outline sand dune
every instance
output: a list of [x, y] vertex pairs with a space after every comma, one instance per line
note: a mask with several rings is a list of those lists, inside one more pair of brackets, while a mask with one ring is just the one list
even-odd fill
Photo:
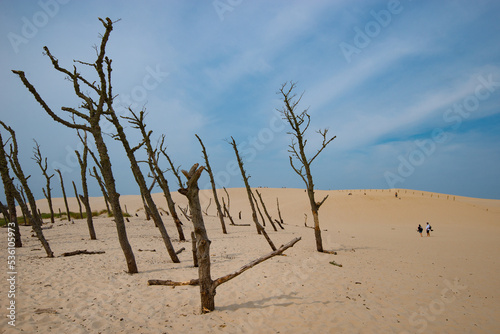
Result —
[[[94, 220], [98, 240], [90, 241], [85, 220], [57, 220], [52, 229], [43, 230], [57, 258], [47, 259], [36, 238], [30, 237], [30, 227], [21, 227], [24, 248], [17, 249], [16, 314], [16, 330], [8, 325], [7, 270], [2, 270], [1, 308], [5, 315], [0, 325], [0, 332], [55, 333], [377, 333], [491, 333], [499, 332], [500, 296], [499, 263], [500, 201], [478, 199], [403, 189], [381, 190], [316, 191], [317, 199], [330, 195], [319, 212], [325, 248], [339, 251], [337, 255], [315, 253], [313, 230], [304, 226], [306, 213], [308, 226], [313, 225], [306, 194], [302, 189], [259, 189], [271, 215], [277, 219], [276, 201], [278, 197], [286, 229], [276, 232], [267, 224], [266, 229], [276, 245], [282, 245], [298, 235], [303, 239], [282, 256], [274, 257], [217, 288], [216, 311], [202, 316], [199, 311], [199, 289], [195, 287], [175, 287], [147, 286], [147, 279], [186, 280], [197, 277], [197, 269], [192, 267], [191, 242], [180, 242], [170, 217], [163, 216], [175, 248], [187, 248], [180, 255], [181, 264], [172, 264], [153, 221], [146, 221], [139, 196], [121, 196], [121, 204], [132, 216], [127, 224], [127, 231], [141, 273], [133, 275], [125, 273], [126, 266], [112, 220], [103, 216]], [[254, 226], [240, 227], [228, 226], [229, 235], [222, 235], [213, 200], [204, 220], [211, 240], [212, 274], [214, 278], [228, 273], [271, 250], [265, 239], [257, 234]], [[245, 189], [228, 189], [231, 197], [231, 212], [238, 223], [252, 223]], [[80, 249], [92, 251], [104, 250], [106, 254], [59, 257], [62, 253]], [[431, 238], [421, 237], [416, 231], [417, 224], [424, 225], [428, 220], [434, 228]], [[5, 232], [0, 241], [2, 248], [2, 262], [7, 264], [7, 240]], [[91, 198], [93, 210], [105, 209], [103, 198]], [[204, 190], [201, 195], [203, 209], [209, 205], [210, 192]], [[162, 194], [154, 194], [158, 207], [167, 208]], [[176, 202], [184, 208], [187, 202], [180, 194], [174, 194]], [[54, 208], [64, 210], [63, 199], [55, 199]], [[192, 229], [191, 224], [183, 218], [186, 237]], [[73, 197], [70, 201], [70, 211], [79, 211]], [[45, 201], [39, 201], [41, 212], [49, 212]], [[343, 266], [331, 265], [331, 260]]]

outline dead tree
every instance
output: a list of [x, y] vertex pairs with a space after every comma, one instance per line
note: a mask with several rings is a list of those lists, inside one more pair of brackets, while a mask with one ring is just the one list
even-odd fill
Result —
[[224, 216], [217, 194], [215, 182], [212, 170], [210, 166], [210, 165], [207, 152], [205, 147], [200, 137], [196, 134], [195, 135], [196, 137], [199, 141], [202, 148], [202, 152], [205, 160], [206, 168], [207, 172], [208, 172], [212, 188], [212, 192], [214, 197], [214, 200], [218, 214], [222, 229], [223, 234], [227, 234], [227, 232], [224, 220]]
[[187, 179], [186, 188], [180, 188], [178, 192], [187, 197], [191, 213], [197, 248], [197, 252], [199, 280], [201, 300], [201, 312], [206, 313], [214, 310], [215, 306], [214, 300], [215, 294], [215, 287], [213, 287], [213, 282], [211, 278], [210, 265], [210, 242], [205, 227], [199, 197], [199, 190], [197, 182], [205, 167], [194, 164], [189, 172], [181, 170]]
[[[15, 131], [0, 120], [0, 124], [10, 133], [12, 142], [10, 145], [10, 153], [8, 157], [11, 168], [19, 181], [28, 199], [31, 209], [31, 213], [28, 211], [26, 206], [24, 206], [23, 212], [27, 215], [32, 225], [32, 228], [45, 250], [48, 258], [54, 257], [53, 253], [47, 240], [46, 240], [41, 228], [42, 224], [42, 219], [38, 212], [35, 199], [28, 185], [27, 180], [29, 177], [25, 176], [18, 158], [18, 146]], [[19, 204], [23, 203], [23, 199], [17, 190], [14, 194]], [[8, 188], [14, 189], [13, 185]]]
[[247, 192], [247, 194], [250, 205], [252, 212], [252, 218], [256, 226], [258, 234], [263, 234], [270, 246], [273, 251], [276, 251], [276, 248], [272, 241], [265, 230], [258, 221], [252, 196], [252, 192], [248, 182], [248, 178], [244, 169], [243, 162], [240, 157], [238, 152], [237, 145], [233, 137], [231, 137], [232, 141], [230, 143], [234, 149], [237, 160]]
[[60, 170], [59, 169], [55, 169], [55, 171], [59, 174], [61, 186], [62, 191], [65, 205], [67, 216], [67, 220], [69, 221], [71, 220], [69, 207], [65, 190], [62, 174]]
[[[90, 239], [95, 240], [97, 239], [93, 221], [92, 213], [90, 205], [88, 189], [87, 184], [87, 178], [86, 174], [87, 166], [88, 151], [87, 140], [87, 135], [86, 132], [83, 139], [78, 133], [79, 138], [84, 144], [84, 146], [82, 154], [75, 150], [76, 155], [80, 165], [82, 186], [83, 196], [82, 194], [81, 199], [85, 207], [86, 213], [86, 218], [89, 231]], [[75, 187], [75, 194], [76, 192], [76, 185]]]
[[[282, 85], [278, 93], [283, 101], [284, 105], [279, 111], [284, 120], [286, 120], [291, 128], [289, 133], [292, 137], [288, 152], [290, 153], [289, 160], [292, 168], [301, 178], [306, 186], [314, 222], [314, 227], [317, 252], [324, 252], [321, 235], [318, 212], [320, 207], [324, 203], [328, 196], [319, 202], [315, 201], [314, 186], [311, 169], [311, 164], [326, 147], [337, 136], [328, 137], [328, 129], [316, 131], [322, 136], [322, 142], [320, 147], [311, 159], [306, 156], [305, 149], [307, 141], [304, 136], [310, 124], [310, 116], [307, 109], [301, 112], [296, 109], [303, 95], [297, 98], [293, 91], [297, 83], [291, 82]], [[298, 161], [298, 166], [294, 161]]]
[[[93, 68], [98, 76], [97, 80], [87, 80], [80, 74], [75, 65], [71, 71], [61, 67], [58, 59], [51, 54], [48, 48], [44, 47], [45, 54], [49, 57], [55, 70], [63, 74], [72, 83], [75, 94], [83, 101], [78, 108], [62, 107], [61, 109], [67, 112], [73, 117], [72, 121], [65, 120], [59, 116], [49, 107], [26, 77], [24, 71], [12, 71], [16, 74], [46, 112], [50, 116], [56, 121], [70, 128], [86, 131], [92, 134], [99, 154], [100, 165], [113, 213], [119, 241], [126, 260], [129, 274], [138, 272], [134, 254], [128, 240], [123, 216], [113, 174], [107, 147], [103, 137], [103, 133], [100, 123], [102, 116], [108, 114], [113, 102], [113, 96], [111, 84], [111, 60], [105, 55], [107, 42], [114, 26], [110, 18], [99, 19], [106, 30], [101, 38], [100, 46], [96, 48], [97, 57], [94, 63], [76, 61], [80, 64]], [[82, 124], [76, 123], [74, 119], [83, 120]]]
[[49, 208], [51, 224], [55, 222], [54, 216], [54, 212], [52, 202], [50, 180], [55, 174], [49, 175], [47, 172], [48, 166], [47, 162], [47, 158], [43, 159], [40, 151], [40, 147], [36, 140], [34, 140], [35, 146], [33, 151], [34, 155], [33, 159], [41, 169], [42, 173], [46, 180], [46, 188], [42, 188], [43, 193], [47, 200]]
[[93, 166], [93, 170], [94, 174], [89, 170], [89, 175], [95, 178], [99, 185], [105, 201], [105, 203], [107, 210], [108, 216], [111, 212], [109, 204], [109, 199], [108, 195], [106, 191], [105, 185], [98, 173], [96, 168], [97, 167]]
[[276, 221], [282, 230], [283, 229], [285, 228], [282, 225], [284, 224], [281, 214], [279, 204], [279, 200], [280, 199], [276, 198], [277, 202], [277, 208], [279, 220], [280, 221], [276, 220]]
[[176, 178], [178, 182], [179, 187], [182, 188], [184, 187], [179, 172], [180, 167], [175, 167], [170, 157], [167, 153], [165, 146], [164, 148], [165, 135], [162, 135], [161, 144], [160, 142], [159, 150], [158, 154], [163, 154], [169, 163], [171, 167], [171, 169], [170, 169]]
[[17, 215], [15, 201], [15, 194], [17, 191], [13, 183], [12, 179], [10, 175], [5, 148], [2, 137], [0, 132], [0, 173], [4, 187], [5, 197], [6, 197], [7, 205], [6, 209], [8, 210], [6, 218], [8, 219], [8, 226], [14, 228], [15, 238], [15, 247], [22, 247], [21, 236], [17, 219]]
[[76, 182], [72, 181], [73, 188], [75, 193], [75, 197], [77, 200], [77, 201], [79, 208], [80, 219], [83, 219], [83, 214], [81, 202], [80, 197], [78, 194], [77, 188], [75, 183]]
[[[175, 203], [172, 198], [167, 180], [164, 175], [164, 173], [159, 166], [159, 152], [153, 149], [150, 138], [152, 134], [151, 129], [148, 133], [144, 119], [146, 115], [142, 109], [137, 116], [129, 107], [132, 117], [124, 117], [132, 126], [140, 131], [143, 137], [144, 144], [148, 157], [148, 164], [153, 175], [158, 182], [159, 185], [162, 190], [167, 203], [167, 205], [176, 226], [180, 241], [185, 241], [185, 238], [182, 227], [182, 223], [177, 214], [175, 207]], [[163, 143], [164, 137], [162, 137], [162, 145]]]
[[135, 147], [131, 147], [123, 128], [121, 125], [118, 117], [111, 104], [108, 109], [107, 119], [114, 125], [117, 132], [114, 136], [114, 138], [120, 140], [127, 156], [129, 160], [131, 169], [137, 184], [138, 184], [141, 194], [144, 198], [150, 213], [156, 226], [159, 230], [168, 253], [171, 259], [175, 263], [181, 262], [178, 258], [162, 219], [160, 214], [148, 188], [143, 174], [135, 157], [135, 153], [145, 142], [144, 140]]
[[253, 193], [254, 192], [251, 192], [252, 198], [254, 202], [256, 209], [257, 207], [257, 212], [258, 212], [262, 222], [262, 226], [266, 226], [264, 217], [260, 209], [259, 205], [255, 196]]
[[261, 195], [258, 191], [257, 188], [255, 191], [259, 198], [265, 214], [269, 221], [275, 231], [277, 231], [277, 229], [269, 213], [268, 212], [264, 202]]
[[279, 249], [244, 266], [238, 270], [212, 281], [210, 269], [210, 246], [211, 242], [208, 237], [204, 224], [199, 196], [198, 180], [204, 168], [199, 166], [198, 164], [194, 164], [189, 172], [183, 170], [182, 173], [187, 177], [187, 184], [185, 188], [179, 189], [179, 192], [187, 197], [193, 220], [192, 218], [196, 243], [196, 255], [198, 262], [198, 279], [194, 279], [187, 282], [172, 282], [175, 284], [165, 284], [165, 281], [153, 280], [148, 281], [148, 285], [199, 285], [200, 289], [201, 303], [201, 313], [207, 313], [215, 310], [215, 301], [216, 289], [219, 285], [228, 281], [236, 277], [245, 271], [262, 262], [274, 256], [282, 253], [288, 248], [292, 246], [301, 239], [296, 238], [284, 246]]
[[[254, 260], [231, 273], [218, 278], [215, 280], [210, 280], [210, 284], [207, 283], [208, 279], [204, 278], [202, 281], [201, 275], [199, 279], [192, 279], [188, 281], [181, 282], [177, 282], [169, 280], [148, 280], [148, 285], [184, 286], [187, 285], [196, 286], [200, 286], [200, 291], [202, 291], [202, 286], [208, 286], [207, 290], [212, 293], [212, 302], [214, 302], [213, 298], [216, 292], [216, 288], [220, 285], [240, 275], [244, 272], [257, 265], [275, 256], [283, 254], [283, 252], [289, 248], [294, 246], [297, 242], [301, 240], [301, 237], [297, 237], [292, 240], [278, 249], [271, 252], [259, 258]], [[212, 309], [205, 308], [203, 305], [203, 292], [202, 293], [202, 313], [207, 313], [214, 310], [215, 306], [214, 304]]]

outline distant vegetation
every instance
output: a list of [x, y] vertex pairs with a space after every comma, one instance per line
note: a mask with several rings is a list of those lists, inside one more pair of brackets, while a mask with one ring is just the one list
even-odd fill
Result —
[[[96, 217], [105, 214], [109, 217], [113, 217], [112, 213], [107, 214], [107, 210], [103, 209], [105, 210], [97, 211], [93, 211], [91, 216]], [[74, 219], [84, 219], [86, 218], [86, 214], [87, 213], [83, 212], [83, 216], [84, 217], [80, 218], [80, 213], [78, 212], [70, 212], [70, 217]], [[54, 216], [55, 218], [66, 219], [66, 213], [55, 213]], [[42, 213], [41, 216], [42, 219], [50, 219], [51, 216], [50, 213]], [[17, 217], [18, 224], [24, 225], [24, 219], [21, 215], [21, 217]], [[4, 226], [6, 223], [5, 218], [0, 218], [0, 226]], [[125, 212], [123, 212], [123, 216], [126, 217], [131, 217], [131, 215]]]

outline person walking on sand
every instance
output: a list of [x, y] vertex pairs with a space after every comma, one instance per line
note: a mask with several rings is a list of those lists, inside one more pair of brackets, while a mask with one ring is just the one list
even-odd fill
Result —
[[421, 225], [422, 224], [419, 224], [417, 230], [420, 234], [422, 238], [423, 234], [422, 236], [423, 228]]
[[427, 222], [426, 230], [427, 234], [427, 237], [430, 237], [430, 231], [432, 231], [432, 228], [430, 224], [428, 223], [430, 222]]

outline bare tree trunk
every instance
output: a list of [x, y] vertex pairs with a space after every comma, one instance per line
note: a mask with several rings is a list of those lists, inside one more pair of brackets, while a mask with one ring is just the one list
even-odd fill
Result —
[[101, 170], [106, 187], [117, 231], [119, 242], [125, 257], [129, 274], [138, 273], [138, 270], [133, 251], [128, 240], [124, 219], [119, 199], [120, 195], [116, 192], [114, 176], [113, 176], [111, 164], [105, 143], [102, 137], [102, 132], [98, 123], [94, 124], [95, 130], [92, 132], [100, 158]]
[[67, 216], [67, 220], [69, 221], [71, 220], [69, 207], [68, 204], [67, 198], [63, 181], [63, 178], [61, 173], [59, 169], [55, 169], [55, 171], [59, 174], [61, 185], [62, 192], [63, 194], [64, 200]]
[[[144, 120], [145, 115], [144, 111], [141, 111], [138, 117], [129, 107], [132, 117], [125, 117], [134, 128], [139, 129], [143, 137], [143, 141], [148, 155], [148, 164], [152, 173], [160, 186], [167, 202], [167, 205], [176, 226], [180, 241], [185, 241], [185, 237], [183, 232], [182, 225], [175, 208], [175, 204], [172, 198], [167, 179], [164, 177], [163, 172], [159, 166], [158, 161], [159, 152], [158, 154], [153, 149], [150, 138], [152, 131], [147, 132]], [[164, 141], [164, 137], [162, 137], [162, 146]], [[161, 146], [159, 150], [163, 150]]]
[[279, 218], [279, 222], [278, 220], [277, 222], [281, 229], [285, 229], [284, 228], [282, 225], [284, 224], [281, 214], [279, 205], [279, 201], [278, 198], [276, 198], [277, 202], [277, 209]]
[[198, 267], [198, 262], [197, 249], [196, 236], [194, 231], [192, 232], [191, 233], [192, 247], [193, 259], [194, 267]]
[[231, 137], [232, 141], [231, 144], [235, 152], [240, 170], [244, 181], [247, 192], [248, 198], [252, 212], [252, 218], [256, 226], [258, 234], [262, 233], [269, 244], [272, 250], [275, 252], [276, 248], [265, 230], [260, 224], [257, 219], [256, 210], [255, 212], [254, 202], [253, 202], [251, 189], [248, 182], [248, 178], [246, 175], [243, 165], [243, 163], [239, 155], [236, 143], [233, 137]]
[[[14, 74], [18, 75], [22, 82], [49, 116], [59, 123], [71, 128], [90, 132], [94, 138], [100, 160], [100, 167], [109, 198], [120, 244], [125, 256], [129, 273], [138, 273], [137, 267], [132, 249], [128, 241], [124, 220], [120, 205], [119, 196], [117, 192], [107, 148], [102, 136], [102, 131], [100, 125], [102, 115], [106, 116], [114, 113], [112, 106], [114, 97], [111, 82], [111, 60], [106, 55], [106, 46], [114, 24], [109, 18], [99, 19], [106, 31], [101, 36], [100, 46], [95, 48], [97, 57], [94, 63], [75, 61], [81, 65], [90, 67], [95, 70], [98, 79], [85, 80], [74, 65], [71, 71], [60, 66], [58, 59], [53, 56], [48, 48], [44, 47], [44, 54], [49, 57], [55, 70], [65, 75], [68, 80], [72, 82], [75, 94], [81, 101], [76, 109], [69, 107], [61, 107], [62, 111], [66, 112], [70, 115], [72, 122], [60, 117], [49, 107], [26, 77], [23, 71], [12, 70]], [[76, 119], [81, 120], [84, 124], [77, 124]], [[95, 99], [91, 95], [98, 95]]]
[[80, 219], [83, 219], [82, 204], [81, 206], [80, 196], [78, 194], [76, 186], [74, 181], [72, 181], [73, 187], [75, 193], [75, 197], [77, 200], [78, 205], [79, 207]]
[[[282, 96], [284, 107], [279, 111], [284, 119], [287, 121], [291, 128], [292, 141], [289, 147], [289, 151], [292, 155], [289, 158], [291, 167], [301, 178], [304, 182], [306, 186], [314, 222], [314, 226], [317, 252], [324, 252], [322, 243], [321, 232], [319, 225], [319, 220], [318, 211], [320, 207], [324, 202], [328, 196], [324, 198], [321, 202], [316, 202], [314, 196], [314, 185], [310, 166], [315, 159], [336, 136], [328, 138], [328, 129], [316, 131], [322, 136], [322, 142], [321, 146], [312, 158], [308, 159], [305, 153], [305, 148], [307, 141], [304, 137], [305, 133], [309, 126], [310, 122], [310, 116], [307, 109], [297, 115], [295, 110], [303, 95], [296, 99], [296, 94], [292, 92], [296, 88], [296, 83], [290, 82], [290, 87], [287, 88], [288, 82], [282, 85], [279, 92]], [[299, 162], [298, 168], [294, 163], [294, 159]]]
[[152, 217], [159, 230], [168, 253], [174, 263], [179, 263], [180, 261], [178, 258], [169, 236], [156, 205], [146, 184], [144, 177], [135, 157], [134, 152], [142, 146], [144, 142], [133, 148], [131, 148], [124, 131], [115, 112], [111, 109], [109, 113], [110, 120], [114, 125], [117, 131], [116, 137], [121, 141], [129, 160], [132, 171], [141, 193], [143, 195]]
[[265, 220], [259, 206], [257, 199], [256, 199], [254, 194], [252, 193], [254, 192], [251, 192], [252, 198], [256, 207], [262, 222], [262, 226], [266, 226], [265, 221]]
[[14, 185], [10, 176], [6, 153], [4, 148], [4, 144], [0, 132], [0, 173], [4, 187], [5, 196], [6, 196], [8, 215], [8, 226], [14, 228], [15, 238], [15, 247], [22, 247], [22, 243], [20, 231], [17, 219], [17, 215], [15, 201], [15, 193], [17, 191]]
[[277, 229], [272, 219], [267, 210], [264, 202], [261, 195], [258, 191], [259, 190], [255, 190], [259, 198], [265, 214], [272, 226], [275, 231], [277, 231]]
[[97, 171], [97, 170], [95, 166], [93, 168], [94, 174], [90, 173], [90, 176], [94, 177], [97, 181], [99, 185], [105, 201], [105, 203], [107, 210], [108, 216], [111, 212], [109, 204], [109, 197], [106, 191], [104, 182], [102, 180]]
[[34, 151], [33, 149], [34, 155], [33, 159], [40, 168], [46, 180], [46, 190], [42, 188], [43, 193], [47, 200], [49, 208], [51, 223], [55, 223], [54, 214], [54, 210], [53, 210], [51, 194], [50, 179], [55, 175], [53, 174], [49, 176], [47, 172], [48, 166], [47, 162], [47, 158], [43, 159], [40, 150], [38, 143], [34, 140], [35, 144]]
[[201, 302], [201, 312], [205, 313], [213, 311], [215, 308], [215, 304], [214, 300], [215, 296], [215, 288], [211, 279], [210, 264], [210, 244], [211, 242], [208, 238], [203, 219], [199, 197], [199, 190], [197, 182], [204, 168], [203, 166], [198, 168], [198, 163], [192, 166], [189, 172], [182, 170], [187, 179], [187, 188], [183, 188], [179, 189], [179, 192], [187, 197], [192, 217], [197, 246], [197, 251], [199, 279]]
[[204, 145], [200, 137], [196, 134], [195, 135], [199, 141], [201, 146], [202, 146], [202, 150], [206, 165], [206, 169], [209, 175], [211, 183], [212, 189], [212, 191], [218, 214], [222, 229], [223, 233], [223, 234], [227, 234], [227, 232], [224, 220], [224, 216], [220, 203], [218, 199], [215, 182], [211, 167], [210, 166], [208, 156]]
[[[41, 217], [38, 212], [35, 199], [28, 185], [27, 180], [18, 159], [18, 148], [17, 141], [14, 130], [1, 121], [0, 124], [11, 134], [12, 144], [10, 150], [10, 155], [8, 156], [10, 164], [14, 173], [18, 179], [28, 199], [31, 208], [32, 216], [27, 212], [29, 218], [32, 223], [32, 227], [45, 250], [48, 258], [54, 257], [48, 242], [43, 234], [41, 227], [42, 223]], [[20, 204], [23, 200], [17, 191], [14, 195]]]
[[[97, 239], [95, 229], [94, 229], [92, 213], [89, 201], [89, 197], [87, 185], [87, 179], [86, 174], [87, 164], [88, 150], [87, 141], [87, 137], [86, 132], [83, 140], [78, 133], [78, 135], [84, 145], [84, 149], [82, 155], [82, 157], [78, 151], [75, 151], [80, 165], [82, 185], [83, 195], [81, 199], [84, 204], [86, 211], [86, 218], [89, 231], [90, 239], [95, 240]], [[76, 195], [76, 187], [73, 181], [74, 190]], [[81, 204], [80, 207], [80, 213], [82, 216], [81, 209]]]

